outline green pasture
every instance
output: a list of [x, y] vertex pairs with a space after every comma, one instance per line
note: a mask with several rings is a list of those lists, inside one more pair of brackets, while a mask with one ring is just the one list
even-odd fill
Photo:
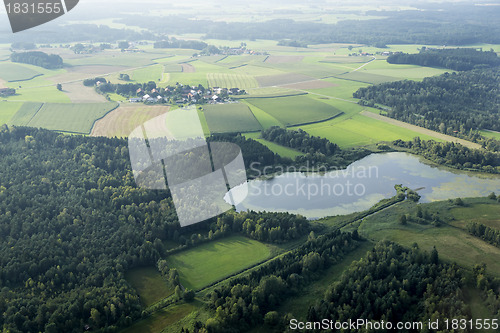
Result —
[[373, 84], [396, 81], [400, 79], [384, 75], [368, 73], [365, 71], [359, 70], [361, 71], [355, 71], [340, 75], [336, 76], [338, 78], [348, 80], [356, 81]]
[[154, 59], [166, 56], [159, 52], [142, 52], [132, 53], [122, 52], [119, 50], [109, 50], [93, 55], [84, 56], [80, 58], [68, 59], [64, 62], [74, 66], [81, 65], [100, 65], [121, 66], [134, 68], [149, 65], [155, 63]]
[[392, 141], [397, 139], [410, 140], [418, 136], [422, 139], [429, 140], [436, 140], [435, 138], [415, 132], [409, 130], [401, 127], [363, 116], [364, 115], [355, 114], [348, 117], [341, 116], [337, 119], [335, 119], [320, 123], [301, 126], [299, 127], [312, 135], [323, 137], [344, 148], [367, 145], [383, 141]]
[[167, 82], [170, 85], [175, 85], [176, 82], [193, 86], [197, 86], [200, 84], [206, 87], [208, 86], [208, 82], [207, 78], [206, 73], [202, 72], [187, 73], [183, 72], [181, 73], [171, 73], [169, 74], [169, 78]]
[[26, 66], [9, 62], [4, 63], [0, 63], [0, 78], [6, 81], [23, 81], [32, 79], [37, 76], [42, 75], [41, 72], [29, 67], [35, 67], [33, 66]]
[[301, 82], [305, 82], [314, 80], [315, 78], [303, 74], [297, 73], [288, 73], [284, 74], [259, 76], [255, 77], [257, 81], [261, 87], [268, 87], [284, 85], [296, 83]]
[[[491, 245], [476, 237], [469, 235], [467, 231], [454, 226], [444, 225], [437, 227], [410, 222], [405, 225], [399, 224], [399, 217], [403, 214], [416, 214], [416, 203], [405, 201], [365, 218], [358, 228], [358, 232], [363, 236], [376, 241], [385, 239], [397, 242], [405, 246], [410, 246], [414, 243], [418, 244], [420, 248], [430, 252], [435, 245], [441, 259], [456, 262], [460, 265], [472, 269], [476, 264], [485, 263], [490, 274], [500, 276], [500, 248]], [[449, 216], [447, 212], [457, 207], [451, 202], [444, 201], [427, 204], [422, 204], [422, 207], [432, 213], [438, 213], [445, 221]], [[455, 211], [456, 216], [465, 215], [464, 210]], [[472, 214], [482, 208], [472, 206], [473, 211], [468, 214]], [[498, 215], [492, 216], [486, 218], [498, 218]], [[492, 200], [492, 205], [499, 205]], [[460, 220], [451, 223], [461, 223]]]
[[8, 123], [14, 115], [21, 108], [23, 104], [22, 102], [12, 102], [0, 101], [0, 125], [3, 124]]
[[481, 130], [480, 132], [482, 136], [493, 138], [499, 140], [500, 140], [500, 132], [498, 132], [487, 130]]
[[139, 295], [141, 303], [145, 308], [168, 296], [174, 293], [174, 290], [168, 286], [167, 281], [159, 272], [155, 267], [143, 267], [130, 270], [125, 274], [125, 278], [130, 285], [136, 290]]
[[43, 103], [26, 102], [22, 104], [15, 114], [14, 114], [8, 122], [9, 125], [26, 126], [40, 109], [43, 105]]
[[[51, 85], [49, 86], [45, 86], [33, 88], [28, 88], [16, 89], [16, 95], [6, 98], [10, 101], [21, 101], [36, 102], [59, 103], [70, 103], [71, 101], [69, 97], [62, 91], [57, 90], [55, 85]], [[63, 88], [64, 91], [64, 85]]]
[[243, 74], [247, 75], [256, 76], [277, 75], [286, 73], [286, 71], [267, 66], [258, 63], [252, 65], [252, 64], [235, 68], [231, 69], [231, 73]]
[[305, 89], [309, 92], [322, 95], [350, 100], [357, 102], [357, 100], [353, 98], [353, 93], [360, 88], [369, 86], [369, 84], [361, 82], [345, 80], [345, 79], [332, 78], [328, 78], [324, 80], [334, 84], [335, 86], [331, 87], [315, 89]]
[[[95, 121], [103, 116], [110, 111], [117, 107], [118, 103], [109, 102], [107, 103], [61, 104], [62, 103], [46, 103], [36, 112], [32, 116], [35, 106], [30, 109], [31, 114], [27, 114], [18, 120], [18, 115], [24, 107], [24, 105], [9, 122], [14, 125], [46, 128], [47, 129], [74, 133], [89, 134]], [[30, 119], [27, 118], [32, 115]]]
[[266, 129], [270, 127], [275, 126], [283, 127], [283, 123], [282, 125], [278, 120], [262, 110], [244, 100], [243, 99], [243, 103], [245, 103], [250, 109], [257, 120], [260, 124], [263, 129]]
[[135, 70], [132, 72], [130, 74], [131, 79], [135, 81], [140, 83], [152, 81], [156, 82], [156, 83], [160, 81], [162, 77], [163, 69], [163, 65], [159, 64], [149, 66]]
[[264, 260], [270, 256], [270, 249], [265, 245], [257, 241], [240, 236], [234, 236], [223, 239], [203, 244], [191, 249], [186, 250], [167, 257], [168, 267], [174, 267], [179, 271], [181, 283], [184, 287], [196, 290], [201, 288]]
[[282, 157], [287, 157], [293, 159], [294, 159], [298, 156], [302, 156], [305, 155], [301, 152], [297, 150], [288, 147], [282, 146], [273, 142], [260, 138], [260, 132], [256, 132], [258, 133], [247, 133], [243, 134], [246, 138], [250, 138], [264, 145], [270, 149], [273, 152], [281, 156]]
[[210, 87], [233, 88], [237, 88], [246, 90], [247, 89], [256, 88], [259, 86], [255, 78], [249, 75], [239, 74], [215, 73], [208, 73], [207, 76], [208, 82]]
[[203, 110], [210, 132], [215, 133], [242, 132], [255, 131], [260, 131], [262, 127], [247, 105], [242, 103], [232, 103], [228, 104], [203, 105]]
[[283, 124], [289, 126], [313, 122], [318, 122], [335, 116], [341, 113], [340, 110], [330, 105], [308, 97], [306, 96], [294, 96], [290, 97], [266, 98], [257, 98], [249, 99], [246, 101], [267, 113]]
[[461, 228], [465, 230], [467, 223], [471, 222], [475, 222], [483, 224], [491, 228], [495, 229], [500, 230], [500, 204], [495, 204], [492, 199], [491, 202], [487, 204], [483, 203], [472, 204], [466, 207], [458, 207], [451, 210], [452, 214], [456, 220], [452, 224]]
[[176, 64], [174, 63], [172, 64], [165, 64], [163, 69], [164, 73], [178, 73], [183, 72], [182, 66], [180, 64]]

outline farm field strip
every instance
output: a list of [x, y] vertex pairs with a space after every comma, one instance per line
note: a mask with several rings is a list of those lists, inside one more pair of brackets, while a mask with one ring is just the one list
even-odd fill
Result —
[[179, 273], [181, 282], [184, 287], [195, 290], [199, 289], [230, 275], [235, 273], [269, 258], [270, 254], [270, 249], [265, 245], [257, 241], [240, 236], [234, 236], [200, 245], [194, 248], [190, 249], [168, 256], [166, 259], [169, 266], [177, 269]]
[[482, 145], [468, 141], [437, 132], [421, 127], [410, 124], [394, 119], [376, 114], [371, 112], [363, 111], [360, 115], [374, 119], [380, 120], [390, 124], [398, 126], [409, 130], [429, 136], [438, 139], [445, 141], [459, 143], [464, 146], [475, 149], [480, 149]]
[[293, 96], [291, 97], [263, 98], [257, 98], [245, 100], [249, 103], [269, 114], [283, 124], [289, 126], [323, 121], [334, 117], [342, 113], [340, 110], [330, 105], [311, 98], [306, 96]]
[[247, 89], [255, 88], [259, 87], [257, 80], [253, 76], [242, 74], [238, 74], [216, 73], [207, 73], [207, 79], [210, 87], [232, 88]]
[[260, 138], [260, 133], [246, 133], [244, 135], [246, 138], [250, 138], [264, 145], [268, 148], [273, 152], [281, 156], [282, 157], [287, 157], [293, 159], [298, 156], [304, 156], [305, 154], [297, 150], [288, 147], [282, 146], [273, 142]]
[[203, 108], [203, 112], [209, 129], [211, 133], [245, 132], [256, 131], [262, 130], [262, 126], [258, 121], [247, 105], [242, 103], [232, 103], [228, 104], [205, 105]]
[[109, 102], [107, 103], [96, 103], [74, 104], [48, 103], [43, 104], [27, 123], [26, 126], [37, 127], [66, 132], [85, 134], [90, 134], [92, 128], [96, 120], [103, 117], [107, 113], [117, 107], [118, 103]]
[[23, 104], [22, 102], [11, 102], [1, 101], [0, 104], [0, 125], [8, 123], [14, 115], [21, 108]]
[[0, 63], [0, 78], [6, 81], [11, 82], [27, 81], [39, 76], [44, 75], [41, 72], [20, 64], [7, 62], [8, 63]]
[[136, 127], [141, 125], [147, 121], [171, 110], [169, 106], [149, 106], [141, 104], [136, 105], [130, 104], [125, 104], [110, 112], [101, 119], [98, 120], [94, 125], [91, 132], [91, 136], [122, 137], [127, 137]]

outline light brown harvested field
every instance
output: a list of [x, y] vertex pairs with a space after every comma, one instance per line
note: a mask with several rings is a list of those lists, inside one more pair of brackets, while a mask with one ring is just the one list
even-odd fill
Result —
[[120, 71], [127, 69], [127, 67], [122, 66], [118, 66], [96, 65], [83, 65], [81, 66], [76, 66], [68, 67], [67, 70], [69, 72], [75, 72], [87, 74], [100, 75], [117, 72]]
[[269, 56], [266, 60], [265, 62], [270, 64], [287, 63], [300, 62], [303, 60], [304, 56]]
[[318, 80], [311, 80], [313, 81], [308, 81], [291, 84], [286, 85], [282, 85], [281, 87], [293, 89], [305, 90], [306, 89], [314, 89], [327, 88], [337, 86], [339, 85], [328, 81]]
[[71, 83], [66, 83], [62, 85], [63, 92], [67, 94], [70, 99], [72, 103], [84, 103], [103, 102], [107, 102], [104, 96], [99, 94], [95, 91], [93, 87], [86, 87], [80, 82], [75, 82]]
[[6, 82], [0, 79], [0, 88], [6, 88], [7, 86], [5, 84]]
[[303, 74], [293, 73], [287, 73], [285, 74], [272, 75], [264, 76], [259, 76], [255, 77], [258, 82], [260, 87], [280, 86], [298, 83], [304, 82], [311, 81], [315, 80], [315, 78]]
[[361, 115], [389, 123], [409, 130], [430, 136], [444, 140], [450, 142], [460, 143], [460, 144], [469, 148], [480, 149], [482, 145], [468, 141], [451, 136], [434, 131], [421, 127], [410, 124], [394, 119], [384, 116], [367, 111], [362, 111]]
[[151, 119], [167, 112], [171, 108], [168, 106], [149, 106], [139, 103], [135, 104], [126, 104], [122, 105], [108, 114], [102, 119], [96, 122], [93, 129], [92, 128], [91, 136], [121, 137], [126, 137], [138, 126]]
[[192, 65], [188, 63], [184, 63], [180, 65], [182, 65], [182, 71], [185, 73], [192, 73], [196, 72], [196, 68]]

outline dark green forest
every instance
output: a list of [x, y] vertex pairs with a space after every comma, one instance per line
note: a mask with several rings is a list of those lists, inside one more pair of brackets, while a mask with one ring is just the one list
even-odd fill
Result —
[[141, 315], [141, 306], [136, 292], [125, 282], [124, 273], [130, 268], [154, 264], [167, 253], [163, 241], [171, 240], [180, 244], [177, 250], [232, 233], [240, 233], [259, 240], [278, 243], [297, 238], [309, 232], [310, 226], [305, 218], [285, 213], [231, 213], [185, 228], [180, 228], [169, 192], [137, 189], [131, 170], [126, 141], [122, 139], [93, 138], [70, 136], [39, 129], [2, 126], [0, 131], [0, 292], [0, 326], [11, 332], [81, 332], [86, 324], [95, 329], [127, 326]]
[[468, 71], [456, 73], [447, 73], [437, 76], [425, 78], [421, 82], [406, 80], [380, 84], [358, 89], [352, 96], [361, 99], [360, 104], [372, 106], [376, 104], [384, 105], [389, 107], [387, 116], [406, 122], [451, 135], [466, 137], [473, 137], [476, 130], [486, 129], [500, 131], [500, 66], [489, 69]]
[[[471, 315], [468, 307], [465, 302], [461, 289], [465, 287], [464, 272], [457, 265], [438, 262], [438, 252], [434, 249], [430, 254], [420, 250], [416, 244], [410, 249], [406, 249], [397, 244], [388, 242], [381, 242], [360, 261], [356, 263], [344, 272], [339, 282], [327, 290], [323, 299], [309, 309], [308, 320], [315, 321], [325, 318], [344, 322], [350, 318], [361, 318], [369, 320], [382, 320], [394, 323], [399, 322], [419, 322], [427, 323], [429, 319], [442, 321], [447, 318], [470, 319]], [[420, 332], [432, 332], [424, 327]], [[417, 330], [408, 330], [412, 332]]]
[[43, 52], [37, 51], [31, 51], [33, 52], [13, 53], [11, 55], [11, 61], [16, 62], [34, 65], [48, 69], [57, 69], [63, 67], [63, 59], [58, 55], [50, 54], [50, 55]]
[[393, 64], [411, 64], [430, 67], [440, 67], [460, 71], [471, 70], [475, 68], [486, 68], [500, 66], [500, 59], [493, 50], [484, 52], [469, 48], [443, 49], [434, 49], [423, 47], [417, 54], [398, 53], [391, 55], [387, 58], [387, 62]]

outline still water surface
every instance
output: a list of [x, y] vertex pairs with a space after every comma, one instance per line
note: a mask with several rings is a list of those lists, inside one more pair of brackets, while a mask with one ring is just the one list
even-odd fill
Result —
[[[398, 152], [373, 154], [353, 163], [345, 170], [332, 171], [324, 174], [289, 172], [267, 180], [253, 180], [248, 183], [248, 195], [242, 203], [236, 206], [238, 211], [247, 210], [285, 212], [301, 214], [309, 218], [318, 218], [331, 215], [346, 214], [367, 209], [382, 199], [395, 195], [394, 184], [401, 184], [415, 190], [422, 196], [420, 203], [459, 197], [485, 196], [492, 192], [500, 193], [500, 177], [496, 175], [482, 175], [457, 171], [451, 169], [431, 166], [421, 162], [420, 158], [410, 154]], [[242, 191], [237, 186], [232, 191]]]

